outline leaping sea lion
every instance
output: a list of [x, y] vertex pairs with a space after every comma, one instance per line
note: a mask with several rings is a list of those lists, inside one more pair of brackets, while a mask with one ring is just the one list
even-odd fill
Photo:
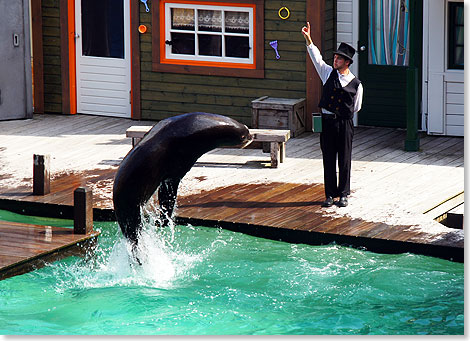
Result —
[[251, 142], [252, 138], [246, 126], [228, 117], [208, 113], [194, 112], [165, 119], [156, 124], [144, 137], [124, 158], [115, 175], [113, 190], [113, 199], [115, 214], [119, 225], [125, 237], [136, 245], [141, 227], [141, 208], [158, 189], [159, 205], [163, 213], [162, 218], [170, 217], [175, 206], [179, 182], [192, 167], [200, 156], [215, 148], [223, 146], [247, 145]]

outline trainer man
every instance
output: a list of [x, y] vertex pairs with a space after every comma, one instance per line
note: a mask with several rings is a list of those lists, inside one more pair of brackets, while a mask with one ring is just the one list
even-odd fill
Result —
[[[341, 43], [338, 50], [334, 52], [334, 60], [333, 67], [325, 63], [318, 48], [313, 44], [310, 33], [310, 25], [308, 21], [306, 26], [302, 27], [302, 33], [306, 41], [308, 53], [323, 84], [322, 96], [319, 105], [322, 112], [322, 131], [320, 135], [320, 144], [323, 156], [324, 182], [326, 200], [322, 203], [322, 207], [329, 207], [335, 204], [340, 207], [348, 206], [348, 196], [350, 192], [351, 157], [352, 151], [352, 143], [354, 131], [353, 120], [354, 114], [360, 110], [362, 105], [363, 88], [359, 79], [350, 71], [349, 67], [353, 62], [355, 51], [353, 47], [345, 43]], [[336, 160], [338, 156], [339, 180], [338, 184], [336, 173]], [[338, 202], [333, 202], [336, 197], [340, 198]]]

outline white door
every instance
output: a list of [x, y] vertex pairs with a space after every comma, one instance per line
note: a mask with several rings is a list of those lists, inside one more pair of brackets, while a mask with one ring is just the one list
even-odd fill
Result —
[[77, 113], [131, 118], [131, 112], [130, 93], [131, 89], [130, 68], [130, 13], [128, 0], [75, 0], [76, 58], [77, 88]]

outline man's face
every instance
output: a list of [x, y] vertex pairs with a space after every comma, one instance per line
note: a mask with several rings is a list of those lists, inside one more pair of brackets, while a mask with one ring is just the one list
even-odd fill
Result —
[[347, 61], [347, 59], [340, 55], [336, 54], [334, 56], [334, 61], [333, 65], [334, 69], [339, 70], [341, 70], [349, 66], [349, 61]]

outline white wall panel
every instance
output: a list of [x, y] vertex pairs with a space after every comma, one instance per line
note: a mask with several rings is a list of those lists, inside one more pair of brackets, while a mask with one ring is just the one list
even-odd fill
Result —
[[447, 125], [460, 126], [460, 125], [463, 126], [464, 124], [464, 116], [462, 115], [449, 115], [449, 113], [446, 117], [446, 123]]

